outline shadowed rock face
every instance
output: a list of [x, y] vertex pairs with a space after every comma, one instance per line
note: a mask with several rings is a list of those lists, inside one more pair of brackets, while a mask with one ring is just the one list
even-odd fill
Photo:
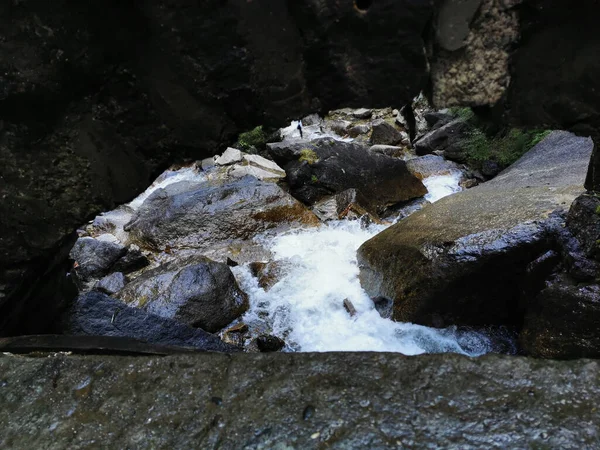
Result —
[[600, 414], [598, 407], [600, 363], [585, 360], [561, 362], [502, 356], [488, 356], [476, 359], [447, 354], [407, 358], [397, 354], [358, 353], [270, 354], [210, 354], [165, 357], [55, 356], [47, 358], [0, 356], [0, 445], [4, 448], [78, 448], [94, 444], [109, 447], [222, 448], [226, 449], [407, 448], [593, 448], [597, 445]]
[[[342, 106], [405, 104], [423, 87], [427, 77], [422, 35], [433, 11], [429, 2], [382, 0], [370, 4], [367, 14], [356, 9], [351, 1], [235, 1], [141, 0], [129, 1], [109, 0], [87, 4], [71, 0], [0, 1], [0, 277], [0, 333], [42, 331], [64, 293], [55, 293], [64, 273], [65, 249], [72, 246], [71, 232], [88, 218], [136, 196], [165, 165], [185, 159], [199, 159], [223, 150], [239, 133], [259, 124], [282, 125], [291, 117]], [[40, 312], [21, 322], [22, 313], [34, 310]]]

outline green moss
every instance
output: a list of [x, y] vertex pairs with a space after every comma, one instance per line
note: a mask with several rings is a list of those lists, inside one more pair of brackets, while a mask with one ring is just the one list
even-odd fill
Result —
[[448, 112], [452, 115], [458, 118], [460, 118], [466, 121], [468, 121], [472, 120], [475, 116], [471, 108], [467, 107], [452, 107], [448, 109]]
[[318, 179], [316, 175], [313, 174], [311, 177], [311, 182], [315, 184], [318, 183]]
[[309, 164], [314, 164], [318, 162], [319, 160], [317, 155], [315, 151], [311, 149], [307, 148], [305, 148], [300, 150], [300, 156], [298, 160], [301, 162], [305, 161]]
[[598, 205], [595, 210], [595, 213], [598, 215], [600, 215], [600, 205]]
[[252, 130], [239, 134], [238, 141], [239, 145], [241, 146], [243, 150], [247, 150], [253, 147], [257, 148], [264, 147], [267, 139], [267, 135], [264, 131], [262, 126], [258, 126]]
[[495, 162], [502, 168], [507, 167], [515, 162], [528, 151], [544, 139], [551, 131], [549, 130], [536, 130], [526, 131], [515, 128], [504, 131], [492, 136], [488, 136], [481, 128], [474, 127], [462, 144], [465, 150], [467, 162], [476, 168], [480, 168], [483, 163], [490, 160]]

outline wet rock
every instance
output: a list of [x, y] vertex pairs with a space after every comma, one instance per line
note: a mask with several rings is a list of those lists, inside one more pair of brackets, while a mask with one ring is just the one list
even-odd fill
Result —
[[526, 352], [532, 356], [557, 359], [574, 358], [600, 358], [600, 330], [598, 326], [600, 319], [600, 286], [596, 284], [581, 284], [575, 283], [566, 276], [562, 275], [554, 280], [533, 299], [528, 303], [528, 308], [520, 338], [521, 344]]
[[426, 155], [435, 152], [442, 152], [446, 158], [462, 163], [465, 163], [465, 156], [462, 147], [462, 143], [466, 137], [470, 129], [469, 125], [463, 119], [456, 119], [430, 132], [414, 143], [414, 147], [417, 155]]
[[226, 262], [226, 264], [230, 267], [235, 267], [239, 266], [239, 263], [231, 259], [232, 258], [227, 257]]
[[281, 350], [285, 346], [285, 342], [281, 339], [275, 336], [271, 335], [263, 335], [256, 338], [257, 346], [261, 352], [277, 352]]
[[180, 248], [212, 249], [225, 247], [235, 240], [250, 240], [258, 233], [269, 230], [280, 231], [294, 227], [319, 225], [318, 218], [292, 197], [275, 184], [258, 180], [253, 177], [249, 176], [232, 181], [218, 179], [213, 182], [197, 184], [182, 182], [172, 184], [156, 191], [145, 201], [125, 228], [130, 234], [130, 238], [142, 247], [159, 249], [167, 247]]
[[124, 288], [127, 282], [127, 280], [124, 274], [120, 272], [115, 272], [105, 277], [98, 281], [94, 287], [94, 291], [95, 290], [102, 292], [108, 295], [112, 295], [118, 292]]
[[249, 327], [244, 323], [239, 323], [223, 331], [221, 335], [221, 340], [227, 344], [233, 345], [239, 347], [244, 347], [245, 342], [248, 337], [248, 333]]
[[114, 263], [126, 254], [127, 250], [124, 246], [111, 242], [102, 241], [89, 237], [82, 237], [77, 240], [70, 253], [70, 258], [75, 261], [74, 271], [83, 282], [87, 282], [104, 276], [109, 273], [110, 269]]
[[424, 119], [430, 128], [435, 129], [439, 128], [444, 125], [445, 125], [455, 119], [453, 115], [446, 113], [435, 111], [428, 111], [423, 114]]
[[349, 189], [331, 197], [320, 201], [313, 206], [312, 210], [322, 221], [346, 219], [353, 220], [359, 219], [364, 216], [369, 216], [372, 222], [379, 223], [380, 221], [378, 214], [367, 198], [355, 189]]
[[242, 161], [242, 152], [237, 149], [231, 148], [227, 148], [223, 154], [215, 159], [215, 164], [223, 166], [233, 164]]
[[371, 145], [395, 145], [401, 142], [403, 138], [399, 130], [398, 130], [392, 125], [385, 121], [380, 119], [372, 123]]
[[425, 195], [426, 189], [418, 179], [408, 172], [405, 161], [366, 151], [361, 145], [337, 141], [330, 138], [323, 138], [306, 143], [277, 143], [268, 145], [270, 153], [276, 162], [285, 168], [292, 195], [308, 204], [312, 204], [326, 196], [338, 193], [350, 188], [354, 188], [362, 192], [368, 192], [371, 203], [378, 209], [396, 203]]
[[596, 195], [584, 194], [577, 198], [573, 203], [570, 209], [567, 219], [567, 224], [571, 232], [580, 243], [584, 252], [587, 257], [600, 260], [600, 199]]
[[136, 245], [129, 246], [125, 255], [115, 262], [110, 271], [118, 272], [122, 272], [126, 274], [137, 271], [149, 265], [149, 260], [141, 251]]
[[266, 262], [255, 262], [248, 264], [252, 275], [258, 279], [258, 285], [266, 291], [270, 290], [273, 286], [289, 273], [291, 266], [291, 261], [284, 259], [282, 260], [277, 260]]
[[369, 148], [370, 152], [378, 153], [386, 156], [393, 157], [401, 157], [406, 153], [406, 148], [397, 146], [385, 145], [374, 145]]
[[150, 343], [171, 346], [191, 347], [208, 351], [232, 352], [238, 349], [224, 343], [217, 337], [203, 330], [185, 325], [176, 320], [169, 319], [134, 308], [126, 306], [120, 301], [98, 292], [89, 292], [78, 297], [68, 311], [63, 316], [61, 333], [72, 335], [105, 336], [115, 336], [135, 338]]
[[370, 119], [372, 114], [372, 109], [361, 108], [356, 110], [351, 114], [356, 118], [359, 119]]
[[445, 198], [420, 210], [366, 242], [358, 251], [361, 283], [371, 297], [383, 297], [394, 301], [394, 320], [437, 326], [448, 324], [483, 325], [497, 323], [514, 323], [520, 321], [518, 300], [527, 265], [552, 248], [555, 237], [564, 224], [563, 217], [571, 203], [583, 190], [583, 182], [592, 145], [591, 141], [565, 132], [553, 132], [550, 136], [532, 149], [516, 163], [490, 182]]
[[440, 156], [434, 155], [425, 155], [425, 156], [414, 158], [407, 161], [407, 167], [410, 172], [418, 178], [421, 179], [427, 178], [432, 176], [445, 175], [457, 172], [462, 172], [462, 168], [457, 164], [451, 161], [449, 161]]
[[355, 316], [357, 312], [356, 309], [352, 303], [349, 299], [344, 299], [343, 304], [344, 309], [346, 310], [351, 317], [353, 317]]
[[[391, 446], [421, 448], [507, 447], [595, 448], [597, 437], [600, 364], [594, 360], [552, 361], [520, 357], [491, 355], [475, 359], [447, 353], [407, 358], [399, 353], [332, 353], [207, 354], [159, 357], [73, 356], [54, 354], [39, 359], [0, 355], [0, 395], [4, 415], [13, 419], [0, 421], [0, 443], [6, 448], [82, 447], [98, 438], [98, 428], [88, 421], [94, 417], [102, 427], [102, 444], [107, 447], [121, 447], [125, 441], [133, 446], [143, 435], [146, 446], [178, 448], [189, 446], [190, 436], [181, 429], [196, 429], [199, 424], [217, 424], [193, 438], [196, 448], [211, 448], [218, 439], [222, 448], [277, 448], [277, 443], [293, 441], [293, 447], [387, 448]], [[174, 410], [178, 429], [172, 425]], [[28, 432], [32, 423], [36, 424], [35, 432]], [[102, 410], [98, 410], [99, 395], [102, 399]], [[229, 383], [230, 378], [244, 382]]]
[[347, 130], [348, 135], [352, 138], [355, 138], [361, 135], [364, 135], [368, 133], [371, 129], [369, 125], [363, 124], [359, 124], [361, 125], [356, 125]]
[[143, 273], [117, 294], [118, 298], [127, 304], [164, 318], [175, 319], [187, 325], [200, 328], [209, 332], [218, 331], [244, 313], [248, 308], [248, 297], [240, 290], [235, 279], [228, 266], [201, 256], [195, 256], [188, 258], [175, 260]]

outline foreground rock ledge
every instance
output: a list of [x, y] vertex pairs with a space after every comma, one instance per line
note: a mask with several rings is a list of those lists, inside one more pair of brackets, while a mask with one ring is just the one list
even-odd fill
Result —
[[0, 357], [0, 448], [80, 448], [92, 446], [116, 448], [313, 448], [525, 448], [590, 448], [600, 440], [600, 411], [596, 405], [600, 394], [600, 363], [587, 360], [563, 362], [491, 355], [474, 360], [453, 354], [407, 357], [397, 354], [367, 353], [326, 353], [318, 354], [212, 354], [160, 357], [68, 356], [61, 354], [40, 358], [7, 355]]

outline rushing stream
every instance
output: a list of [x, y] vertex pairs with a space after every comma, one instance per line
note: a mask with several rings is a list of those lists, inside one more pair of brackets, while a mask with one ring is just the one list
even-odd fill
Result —
[[[381, 317], [372, 301], [360, 286], [356, 256], [356, 251], [364, 242], [385, 229], [385, 225], [371, 225], [366, 228], [362, 227], [360, 221], [334, 221], [316, 229], [288, 232], [264, 242], [274, 254], [276, 261], [281, 261], [287, 272], [268, 292], [262, 289], [247, 267], [236, 267], [234, 271], [243, 290], [249, 294], [251, 306], [243, 319], [251, 328], [260, 326], [266, 320], [270, 321], [273, 334], [286, 340], [288, 351], [379, 351], [400, 352], [407, 355], [440, 352], [454, 352], [476, 356], [495, 350], [493, 338], [484, 333], [473, 331], [462, 331], [452, 328], [440, 330], [412, 324], [395, 322]], [[429, 190], [428, 200], [434, 201], [461, 190], [458, 185], [460, 173], [433, 177], [424, 181]], [[352, 317], [343, 306], [344, 299], [350, 300], [357, 313]]]

